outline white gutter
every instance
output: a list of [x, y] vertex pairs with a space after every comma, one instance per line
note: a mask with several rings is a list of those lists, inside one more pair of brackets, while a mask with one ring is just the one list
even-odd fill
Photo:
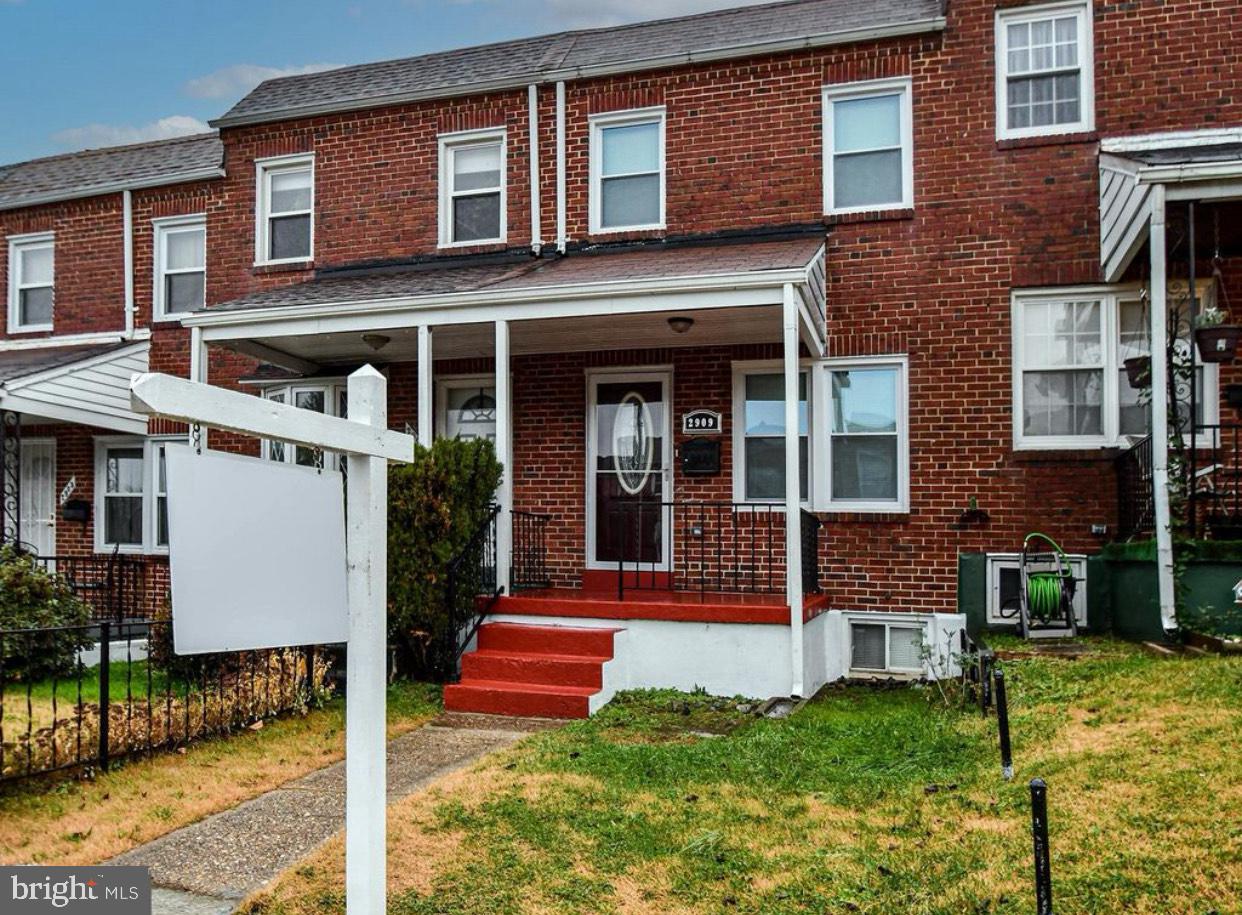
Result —
[[567, 240], [566, 229], [566, 136], [565, 82], [556, 82], [556, 171], [557, 193], [557, 253], [565, 254]]
[[1165, 184], [1198, 181], [1206, 181], [1223, 178], [1232, 179], [1242, 177], [1242, 159], [1229, 161], [1189, 163], [1156, 166], [1146, 166], [1137, 171], [1136, 180], [1138, 184]]
[[125, 324], [124, 339], [132, 339], [135, 328], [134, 267], [132, 191], [126, 188], [122, 194], [123, 248]]
[[[126, 342], [127, 338], [122, 332], [114, 331], [110, 332], [96, 332], [29, 339], [8, 339], [0, 340], [0, 352], [22, 351], [73, 346], [84, 346]], [[130, 340], [138, 341], [149, 339], [151, 331], [147, 328], [140, 328], [135, 330]]]
[[409, 92], [400, 92], [336, 102], [288, 107], [249, 115], [226, 116], [210, 121], [209, 125], [216, 128], [242, 126], [430, 100], [452, 98], [520, 89], [535, 79], [543, 83], [671, 68], [688, 64], [718, 61], [809, 49], [821, 48], [945, 30], [947, 20], [943, 16], [883, 26], [854, 29], [779, 40], [754, 42], [582, 67], [561, 68], [507, 79], [438, 86]]
[[196, 181], [221, 178], [225, 176], [225, 170], [219, 166], [139, 181], [129, 181], [89, 186], [19, 198], [15, 200], [0, 200], [0, 211], [5, 211], [52, 203], [62, 202], [135, 190], [151, 188]]
[[530, 222], [531, 250], [537, 257], [540, 253], [542, 245], [538, 123], [538, 87], [533, 82], [528, 88], [529, 126], [530, 213]]

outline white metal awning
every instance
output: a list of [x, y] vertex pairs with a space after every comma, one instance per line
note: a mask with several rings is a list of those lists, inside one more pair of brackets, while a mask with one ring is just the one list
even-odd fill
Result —
[[1153, 187], [1165, 185], [1165, 200], [1214, 200], [1242, 198], [1242, 132], [1241, 128], [1169, 133], [1102, 139], [1099, 161], [1100, 177], [1100, 256], [1105, 282], [1118, 282], [1148, 238]]
[[133, 375], [149, 371], [149, 341], [134, 342], [86, 346], [54, 346], [0, 351], [0, 410], [20, 413], [31, 421], [72, 422], [129, 434], [146, 434], [147, 418], [130, 409], [129, 383]]

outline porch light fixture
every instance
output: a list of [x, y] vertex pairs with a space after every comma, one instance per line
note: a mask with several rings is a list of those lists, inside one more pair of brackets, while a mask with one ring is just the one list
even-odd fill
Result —
[[362, 335], [362, 340], [373, 350], [377, 352], [384, 348], [390, 342], [391, 337], [381, 334], [370, 333]]
[[668, 325], [674, 333], [681, 334], [687, 333], [695, 323], [693, 318], [682, 316], [676, 316], [668, 318]]

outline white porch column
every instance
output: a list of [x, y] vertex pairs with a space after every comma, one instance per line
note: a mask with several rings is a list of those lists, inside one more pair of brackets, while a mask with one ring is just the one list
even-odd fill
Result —
[[511, 412], [510, 367], [510, 339], [508, 321], [496, 321], [495, 327], [496, 454], [503, 468], [503, 478], [496, 495], [500, 510], [497, 522], [497, 584], [508, 593], [510, 589], [510, 565], [512, 546], [512, 506], [513, 484]]
[[799, 387], [800, 371], [799, 348], [799, 317], [793, 285], [785, 284], [783, 298], [783, 334], [785, 433], [785, 479], [786, 567], [787, 600], [790, 616], [791, 662], [791, 695], [801, 696], [803, 691], [803, 598], [801, 552], [800, 440], [799, 431]]
[[1163, 183], [1152, 186], [1149, 243], [1150, 261], [1151, 315], [1152, 467], [1157, 555], [1158, 591], [1162, 625], [1167, 633], [1177, 629], [1174, 578], [1174, 565], [1169, 498], [1168, 451], [1168, 412], [1169, 408], [1167, 360], [1167, 264], [1165, 214], [1166, 210], [1165, 189]]
[[421, 325], [418, 329], [418, 351], [417, 358], [418, 376], [417, 399], [417, 428], [419, 444], [425, 447], [431, 447], [433, 439], [434, 401], [433, 386], [433, 356], [432, 331], [429, 326]]

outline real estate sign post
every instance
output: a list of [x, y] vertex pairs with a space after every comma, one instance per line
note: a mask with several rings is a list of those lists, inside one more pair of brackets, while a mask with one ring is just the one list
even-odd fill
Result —
[[[412, 461], [414, 438], [386, 429], [387, 380], [371, 366], [364, 366], [348, 378], [348, 419], [325, 416], [248, 395], [161, 374], [135, 375], [130, 386], [134, 410], [199, 425], [344, 454], [347, 462], [344, 566], [348, 649], [346, 712], [346, 899], [349, 915], [383, 915], [385, 910], [386, 854], [385, 682], [387, 543], [387, 461]], [[238, 465], [221, 464], [210, 454], [210, 471], [194, 483], [190, 506], [206, 498], [234, 504], [276, 471], [294, 475], [278, 480], [281, 487], [303, 488], [308, 497], [323, 504], [317, 515], [332, 523], [332, 505], [313, 489], [326, 485], [300, 467], [246, 466], [244, 458], [228, 457]], [[185, 510], [172, 516], [179, 528], [215, 523], [215, 530], [177, 531], [171, 565], [174, 593], [178, 593], [178, 569], [213, 567], [213, 556], [195, 555], [184, 562], [175, 554], [178, 541], [194, 544], [197, 552], [234, 549], [221, 541], [234, 536], [236, 524], [222, 531], [218, 523]], [[279, 607], [249, 628], [232, 628], [220, 651], [305, 643], [304, 631], [278, 621], [299, 608]], [[173, 463], [187, 481], [193, 475], [193, 462], [206, 456], [182, 453]], [[286, 550], [274, 574], [286, 579], [295, 573]], [[332, 574], [307, 569], [308, 578], [332, 582]], [[247, 508], [244, 502], [236, 509], [235, 520], [247, 521]], [[266, 582], [268, 594], [278, 594], [280, 582]], [[245, 592], [230, 595], [235, 604], [246, 600]], [[231, 492], [227, 480], [239, 481], [238, 492]], [[295, 515], [302, 509], [290, 504], [286, 510]], [[333, 544], [330, 531], [320, 546]], [[319, 620], [331, 632], [333, 620]], [[170, 494], [176, 491], [175, 479], [169, 486]], [[186, 609], [194, 613], [195, 600]]]

